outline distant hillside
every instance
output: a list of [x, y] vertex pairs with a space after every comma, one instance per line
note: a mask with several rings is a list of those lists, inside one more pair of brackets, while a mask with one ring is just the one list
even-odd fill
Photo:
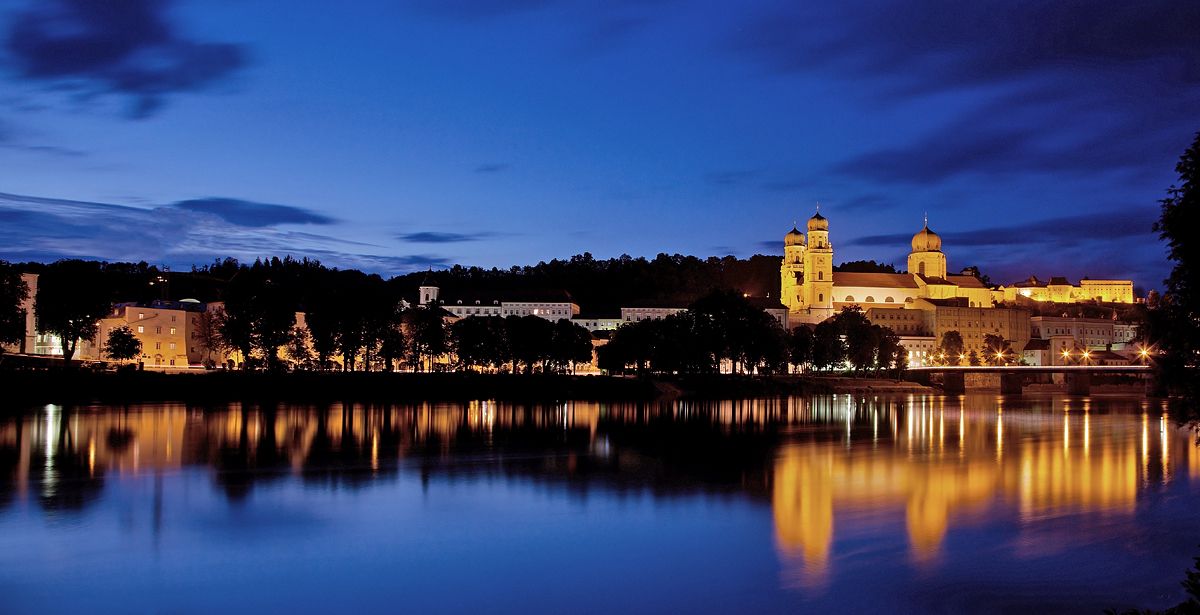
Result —
[[655, 305], [684, 307], [713, 289], [730, 288], [755, 296], [778, 297], [780, 256], [755, 255], [746, 260], [731, 256], [702, 258], [692, 256], [660, 254], [653, 259], [625, 255], [618, 258], [599, 260], [586, 253], [566, 260], [557, 259], [535, 265], [504, 269], [455, 266], [449, 269], [407, 274], [393, 279], [393, 283], [414, 296], [418, 286], [427, 278], [448, 294], [466, 293], [485, 294], [489, 291], [561, 289], [570, 293], [576, 303], [588, 312], [613, 312], [624, 306], [644, 306]]

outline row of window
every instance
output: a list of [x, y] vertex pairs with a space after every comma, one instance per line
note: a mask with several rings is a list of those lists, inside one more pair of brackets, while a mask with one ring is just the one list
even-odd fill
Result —
[[[145, 333], [145, 325], [137, 325], [137, 333]], [[155, 327], [155, 334], [162, 334], [163, 327], [159, 326]], [[176, 327], [169, 327], [169, 335], [176, 335]]]

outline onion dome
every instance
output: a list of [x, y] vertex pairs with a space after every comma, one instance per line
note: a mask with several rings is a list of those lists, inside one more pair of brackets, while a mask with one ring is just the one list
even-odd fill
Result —
[[828, 220], [818, 212], [808, 220], [807, 227], [808, 231], [828, 231]]
[[805, 246], [805, 236], [795, 227], [785, 235], [785, 246]]
[[937, 252], [941, 251], [942, 242], [939, 236], [926, 225], [923, 229], [913, 236], [911, 244], [913, 252]]

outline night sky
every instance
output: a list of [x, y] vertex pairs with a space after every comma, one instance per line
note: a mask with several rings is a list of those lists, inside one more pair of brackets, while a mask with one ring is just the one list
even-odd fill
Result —
[[589, 251], [598, 258], [621, 255], [781, 253], [783, 233], [812, 214], [815, 201], [830, 220], [836, 260], [874, 259], [901, 265], [924, 214], [943, 237], [952, 270], [976, 264], [996, 282], [1051, 275], [1132, 278], [1142, 287], [1159, 288], [1169, 266], [1151, 228], [1177, 159], [1200, 127], [1200, 2], [970, 1], [800, 3], [645, 0], [439, 0], [335, 3], [250, 0], [9, 0], [0, 7], [0, 257], [16, 262], [74, 256], [186, 266], [220, 256], [308, 255], [331, 265], [391, 273], [455, 264], [509, 267]]

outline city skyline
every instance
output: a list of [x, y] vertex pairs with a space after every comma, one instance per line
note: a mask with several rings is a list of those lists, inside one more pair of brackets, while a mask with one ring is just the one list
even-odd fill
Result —
[[998, 6], [931, 3], [921, 12], [883, 1], [804, 9], [757, 1], [730, 15], [719, 3], [540, 1], [365, 3], [338, 14], [299, 4], [280, 22], [275, 4], [138, 0], [113, 5], [57, 0], [19, 3], [0, 15], [0, 162], [9, 172], [0, 190], [0, 258], [16, 261], [84, 257], [186, 266], [220, 257], [309, 256], [331, 265], [391, 274], [452, 264], [507, 267], [590, 252], [599, 258], [666, 253], [743, 256], [781, 253], [780, 237], [819, 202], [837, 232], [839, 260], [871, 259], [901, 265], [924, 213], [955, 254], [951, 270], [974, 264], [1000, 284], [1033, 274], [1125, 278], [1158, 289], [1167, 270], [1163, 246], [1150, 230], [1179, 156], [1193, 135], [1192, 111], [1200, 101], [1200, 53], [1192, 43], [1200, 9], [1180, 3]]

